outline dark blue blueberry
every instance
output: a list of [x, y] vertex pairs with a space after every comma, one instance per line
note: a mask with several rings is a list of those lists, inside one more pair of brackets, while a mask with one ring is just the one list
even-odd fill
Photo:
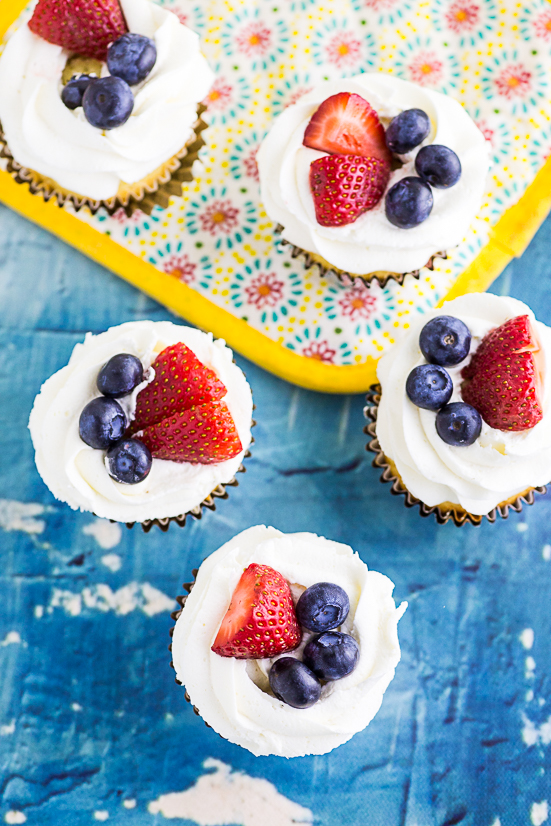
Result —
[[427, 137], [430, 132], [431, 127], [430, 120], [427, 114], [422, 110], [414, 108], [402, 112], [392, 120], [386, 132], [386, 143], [391, 152], [398, 154], [406, 154], [416, 147]]
[[300, 597], [296, 606], [296, 614], [300, 625], [312, 631], [321, 632], [336, 628], [344, 622], [349, 612], [349, 599], [347, 593], [338, 585], [326, 582], [319, 582], [308, 588]]
[[107, 465], [110, 476], [119, 482], [127, 484], [136, 484], [144, 480], [150, 472], [152, 463], [152, 456], [147, 446], [137, 439], [122, 439], [109, 449], [107, 453]]
[[87, 75], [82, 75], [79, 77], [73, 77], [64, 87], [61, 94], [62, 101], [66, 107], [72, 110], [82, 106], [83, 95], [93, 78]]
[[306, 665], [297, 659], [288, 656], [280, 658], [274, 662], [269, 673], [270, 688], [278, 699], [295, 708], [308, 708], [319, 700], [321, 692], [321, 686], [319, 680]]
[[127, 424], [125, 413], [117, 401], [101, 396], [88, 403], [81, 413], [79, 421], [79, 431], [81, 439], [90, 446], [97, 449], [107, 449], [123, 437]]
[[415, 160], [415, 167], [418, 174], [425, 182], [436, 188], [448, 188], [456, 184], [461, 175], [461, 164], [457, 154], [446, 146], [431, 144], [420, 149]]
[[335, 631], [328, 631], [310, 640], [304, 648], [303, 657], [304, 662], [314, 673], [317, 677], [323, 680], [335, 680], [343, 678], [352, 672], [357, 665], [360, 654], [359, 647], [353, 636]]
[[104, 130], [109, 130], [122, 125], [127, 121], [133, 111], [134, 99], [131, 89], [125, 81], [117, 77], [105, 77], [91, 81], [84, 94], [83, 101], [84, 114], [89, 123], [95, 127]]
[[97, 387], [102, 394], [114, 398], [118, 398], [128, 394], [143, 381], [143, 366], [140, 360], [131, 354], [122, 353], [116, 355], [109, 360], [100, 371], [97, 381]]
[[426, 220], [430, 215], [433, 205], [433, 196], [430, 186], [416, 176], [404, 177], [391, 187], [385, 198], [385, 211], [387, 219], [396, 226], [403, 229], [413, 228]]
[[457, 402], [446, 405], [438, 412], [436, 418], [436, 429], [441, 439], [449, 445], [458, 446], [468, 446], [473, 444], [481, 433], [482, 420], [478, 411], [470, 405], [463, 402]]
[[157, 51], [154, 41], [145, 36], [134, 33], [126, 33], [119, 38], [108, 48], [107, 61], [108, 69], [111, 75], [119, 77], [131, 86], [139, 83], [147, 77], [155, 64], [157, 57]]
[[428, 362], [446, 367], [456, 365], [466, 358], [469, 352], [471, 341], [471, 334], [469, 329], [459, 318], [443, 315], [431, 319], [423, 328], [420, 334], [419, 345], [424, 356]]
[[453, 391], [453, 382], [447, 371], [440, 365], [424, 364], [414, 368], [408, 376], [406, 383], [406, 392], [409, 399], [418, 407], [425, 409], [436, 411], [449, 402]]

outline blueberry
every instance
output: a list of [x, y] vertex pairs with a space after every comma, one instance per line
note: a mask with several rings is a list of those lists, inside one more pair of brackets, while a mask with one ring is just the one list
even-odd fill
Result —
[[93, 79], [90, 75], [82, 75], [81, 76], [71, 78], [64, 87], [61, 94], [62, 101], [66, 107], [72, 110], [82, 106], [83, 95], [86, 89]]
[[431, 126], [429, 117], [423, 110], [414, 108], [402, 112], [392, 120], [386, 132], [386, 143], [391, 152], [398, 154], [406, 154], [417, 146], [429, 135]]
[[111, 75], [119, 77], [131, 86], [139, 83], [147, 77], [155, 64], [157, 57], [155, 42], [148, 37], [134, 33], [127, 33], [118, 38], [108, 49], [107, 60], [108, 69]]
[[396, 226], [403, 229], [413, 228], [426, 220], [430, 215], [433, 205], [433, 196], [430, 186], [416, 176], [404, 177], [391, 187], [385, 198], [385, 211], [387, 219]]
[[83, 101], [84, 114], [89, 123], [93, 126], [103, 130], [109, 130], [122, 125], [127, 121], [131, 114], [134, 106], [134, 97], [128, 84], [119, 77], [105, 77], [91, 81], [84, 94]]
[[300, 597], [296, 606], [297, 619], [302, 626], [312, 631], [321, 632], [335, 628], [342, 624], [348, 615], [350, 606], [348, 595], [340, 586], [326, 582], [319, 582], [308, 588]]
[[423, 328], [420, 334], [419, 345], [424, 356], [428, 362], [446, 367], [456, 365], [466, 358], [470, 350], [471, 336], [469, 328], [459, 319], [451, 316], [443, 315], [431, 319]]
[[453, 391], [453, 382], [447, 371], [440, 365], [424, 364], [414, 368], [409, 374], [406, 383], [406, 392], [409, 399], [418, 407], [434, 411], [439, 409], [449, 402]]
[[461, 175], [461, 164], [457, 154], [446, 146], [431, 144], [420, 149], [415, 160], [416, 171], [423, 181], [437, 188], [448, 188], [456, 184]]
[[335, 680], [343, 678], [352, 672], [357, 665], [360, 653], [358, 644], [352, 636], [336, 631], [328, 631], [310, 640], [304, 648], [303, 657], [304, 662], [314, 673], [317, 677], [323, 680]]
[[147, 446], [137, 439], [121, 439], [107, 451], [107, 465], [110, 476], [120, 483], [131, 484], [136, 484], [144, 480], [150, 472], [152, 463], [152, 456]]
[[311, 706], [319, 700], [321, 692], [320, 682], [310, 669], [298, 659], [288, 656], [280, 658], [274, 662], [269, 674], [270, 687], [278, 699], [295, 708], [306, 708]]
[[441, 439], [449, 445], [458, 446], [468, 446], [473, 444], [481, 433], [482, 420], [478, 411], [470, 405], [463, 402], [456, 402], [444, 406], [436, 415], [436, 429]]
[[125, 413], [117, 401], [101, 396], [88, 403], [81, 413], [79, 421], [79, 431], [81, 439], [90, 446], [97, 449], [105, 449], [110, 447], [122, 437], [127, 425]]
[[140, 360], [131, 354], [122, 353], [114, 356], [104, 365], [99, 374], [97, 380], [97, 386], [101, 394], [114, 398], [118, 398], [126, 395], [132, 392], [143, 380], [143, 366]]

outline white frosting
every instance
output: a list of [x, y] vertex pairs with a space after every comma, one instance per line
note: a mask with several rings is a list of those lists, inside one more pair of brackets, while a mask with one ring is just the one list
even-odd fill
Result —
[[[275, 529], [257, 525], [239, 534], [214, 553], [201, 566], [193, 589], [175, 626], [172, 651], [175, 670], [202, 716], [220, 735], [258, 755], [274, 754], [289, 757], [326, 753], [345, 742], [368, 725], [380, 707], [384, 692], [392, 679], [400, 656], [396, 625], [408, 604], [404, 603], [397, 609], [391, 594], [395, 585], [386, 577], [370, 570], [348, 546], [306, 532], [286, 535]], [[344, 630], [354, 635], [360, 647], [360, 658], [356, 669], [345, 678], [325, 684], [320, 701], [306, 709], [296, 709], [276, 699], [268, 690], [266, 675], [272, 660], [255, 661], [221, 657], [210, 650], [243, 569], [253, 562], [268, 565], [280, 572], [292, 585], [308, 587], [319, 581], [332, 581], [344, 588], [350, 599], [350, 615]], [[299, 649], [281, 656], [298, 656]]]
[[405, 485], [414, 496], [431, 507], [449, 501], [476, 515], [487, 514], [498, 504], [528, 488], [547, 484], [551, 478], [551, 382], [548, 372], [543, 388], [543, 419], [531, 429], [520, 432], [506, 432], [494, 429], [483, 421], [481, 435], [470, 447], [450, 446], [438, 436], [435, 426], [436, 413], [418, 408], [408, 399], [405, 390], [407, 376], [415, 366], [425, 363], [418, 344], [420, 331], [429, 319], [442, 314], [451, 315], [461, 319], [472, 332], [471, 352], [468, 358], [455, 368], [447, 368], [455, 386], [451, 401], [460, 401], [461, 372], [485, 335], [511, 318], [528, 314], [534, 324], [545, 354], [546, 365], [551, 365], [551, 328], [535, 320], [531, 309], [516, 299], [486, 294], [470, 294], [446, 303], [441, 308], [420, 316], [407, 332], [379, 362], [377, 370], [382, 392], [378, 413], [376, 432], [382, 451], [395, 465]]
[[[73, 508], [93, 512], [98, 516], [122, 522], [132, 522], [180, 515], [195, 507], [219, 485], [229, 482], [235, 475], [251, 440], [252, 397], [250, 388], [242, 372], [232, 361], [232, 352], [221, 339], [214, 341], [212, 335], [188, 327], [167, 322], [137, 321], [114, 327], [99, 335], [87, 334], [84, 342], [75, 346], [68, 365], [49, 378], [42, 387], [31, 413], [29, 426], [35, 450], [38, 471], [53, 494]], [[142, 482], [132, 485], [118, 483], [109, 476], [105, 464], [105, 451], [94, 449], [85, 444], [79, 436], [79, 417], [85, 405], [99, 394], [96, 383], [99, 370], [114, 355], [124, 352], [138, 356], [147, 370], [163, 349], [178, 342], [186, 344], [202, 363], [214, 370], [228, 391], [224, 399], [234, 420], [244, 451], [234, 458], [212, 465], [183, 463], [154, 459], [150, 473]], [[132, 419], [139, 386], [129, 398], [120, 400]]]
[[[263, 201], [270, 218], [284, 226], [283, 237], [300, 248], [319, 255], [338, 269], [359, 275], [381, 270], [407, 272], [424, 266], [435, 252], [451, 249], [462, 240], [481, 203], [489, 164], [487, 147], [484, 137], [458, 102], [442, 94], [387, 75], [366, 73], [349, 79], [322, 83], [279, 115], [257, 154]], [[339, 92], [357, 93], [369, 102], [383, 120], [392, 118], [405, 109], [420, 108], [429, 115], [433, 129], [423, 145], [430, 143], [442, 144], [454, 150], [461, 160], [462, 174], [458, 184], [446, 190], [433, 188], [434, 204], [430, 217], [417, 227], [405, 230], [393, 226], [385, 216], [384, 197], [375, 208], [363, 214], [353, 223], [338, 227], [323, 227], [316, 222], [314, 203], [309, 184], [310, 162], [327, 154], [303, 146], [304, 132], [313, 114], [324, 100]], [[402, 168], [391, 173], [388, 189], [404, 176], [416, 175], [414, 163], [419, 147], [401, 159], [405, 162]]]
[[71, 111], [61, 101], [61, 75], [70, 53], [34, 35], [26, 25], [22, 25], [9, 40], [0, 61], [0, 118], [10, 150], [20, 164], [54, 180], [64, 188], [96, 200], [107, 199], [117, 194], [121, 182], [134, 183], [147, 176], [181, 149], [192, 135], [192, 126], [197, 119], [196, 104], [205, 97], [215, 77], [200, 52], [198, 35], [183, 25], [174, 14], [146, 0], [121, 0], [121, 5], [130, 31], [148, 36], [154, 40], [157, 48], [157, 61], [151, 73], [142, 84], [133, 88], [135, 103], [133, 113], [124, 125], [104, 132], [86, 122], [82, 108]]

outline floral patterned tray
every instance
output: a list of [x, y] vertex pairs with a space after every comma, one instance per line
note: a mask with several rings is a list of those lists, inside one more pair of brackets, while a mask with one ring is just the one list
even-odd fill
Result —
[[[507, 0], [254, 0], [228, 2], [222, 0], [165, 0], [161, 3], [202, 36], [203, 50], [218, 76], [205, 102], [210, 130], [206, 130], [202, 172], [167, 209], [134, 216], [79, 213], [44, 202], [0, 169], [0, 198], [116, 272], [193, 323], [225, 338], [233, 348], [277, 375], [303, 386], [330, 392], [360, 392], [374, 381], [376, 359], [393, 343], [397, 330], [407, 326], [410, 313], [424, 312], [447, 297], [487, 287], [514, 255], [520, 255], [551, 206], [551, 53], [551, 7], [543, 0], [526, 3]], [[466, 239], [444, 260], [437, 260], [433, 271], [422, 269], [419, 279], [408, 277], [402, 286], [391, 281], [383, 288], [358, 282], [349, 286], [305, 268], [280, 241], [259, 200], [256, 151], [274, 116], [323, 78], [334, 79], [364, 71], [383, 71], [453, 95], [468, 109], [490, 143], [493, 163], [487, 195]], [[21, 22], [30, 11], [22, 0], [0, 0], [0, 35]]]

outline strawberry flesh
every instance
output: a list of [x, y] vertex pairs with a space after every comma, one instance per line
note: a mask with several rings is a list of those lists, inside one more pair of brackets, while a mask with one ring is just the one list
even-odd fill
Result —
[[62, 47], [68, 51], [87, 57], [106, 61], [108, 45], [129, 31], [118, 0], [43, 0], [39, 0], [29, 24], [31, 31], [51, 43]]
[[253, 563], [246, 568], [235, 589], [227, 612], [223, 619], [212, 647], [213, 651], [221, 656], [243, 659], [257, 659], [274, 656], [297, 647], [301, 640], [301, 632], [296, 616], [289, 585], [282, 575], [269, 566]]
[[329, 154], [358, 155], [367, 158], [375, 158], [390, 164], [392, 157], [385, 140], [385, 131], [376, 112], [367, 101], [357, 94], [343, 92], [334, 95], [325, 100], [313, 115], [305, 131], [303, 145]]
[[540, 399], [542, 395], [541, 378], [544, 373], [544, 356], [528, 315], [513, 318], [488, 333], [481, 342], [468, 365], [462, 370], [462, 399], [477, 409], [485, 421], [493, 428], [504, 431], [523, 431], [533, 427], [544, 417]]
[[138, 394], [135, 413], [135, 418], [130, 427], [130, 433], [135, 433], [194, 406], [219, 400], [227, 394], [227, 389], [214, 372], [199, 361], [193, 352], [184, 343], [178, 343], [164, 349], [156, 359], [152, 366], [155, 372], [155, 378]]
[[360, 215], [376, 206], [383, 196], [390, 174], [390, 168], [387, 163], [376, 158], [353, 155], [327, 155], [312, 162], [310, 166], [310, 188], [313, 196], [317, 223], [323, 226], [335, 227], [353, 223]]
[[235, 424], [227, 405], [223, 402], [206, 402], [186, 409], [144, 429], [137, 437], [149, 448], [153, 457], [179, 463], [210, 464], [219, 463], [237, 456], [243, 449]]

